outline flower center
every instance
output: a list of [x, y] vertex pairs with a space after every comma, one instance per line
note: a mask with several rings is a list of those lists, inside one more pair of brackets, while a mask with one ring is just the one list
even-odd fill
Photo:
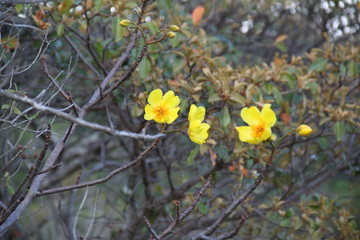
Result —
[[162, 119], [166, 114], [167, 116], [168, 110], [169, 109], [162, 107], [164, 106], [157, 106], [159, 107], [155, 108], [155, 113], [157, 118]]
[[264, 124], [259, 124], [261, 125], [252, 126], [253, 133], [254, 137], [259, 138], [262, 136], [265, 130]]

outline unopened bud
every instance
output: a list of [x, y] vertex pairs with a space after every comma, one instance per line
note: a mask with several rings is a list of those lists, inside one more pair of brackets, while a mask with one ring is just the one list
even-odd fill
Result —
[[129, 26], [128, 25], [132, 22], [131, 21], [127, 19], [124, 19], [120, 21], [119, 24], [123, 27]]
[[168, 28], [172, 31], [176, 32], [180, 30], [180, 28], [176, 25], [170, 25]]
[[275, 134], [271, 134], [271, 135], [269, 139], [270, 141], [274, 141], [278, 138], [277, 137]]
[[296, 129], [297, 133], [301, 136], [307, 136], [311, 134], [312, 132], [312, 130], [310, 126], [303, 124], [301, 125]]
[[169, 38], [173, 38], [177, 35], [173, 32], [171, 31], [167, 33], [167, 35]]

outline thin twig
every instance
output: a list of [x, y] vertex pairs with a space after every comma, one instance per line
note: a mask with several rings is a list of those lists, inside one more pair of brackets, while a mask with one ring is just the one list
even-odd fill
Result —
[[236, 225], [234, 229], [234, 230], [229, 233], [225, 233], [214, 239], [215, 240], [222, 240], [231, 239], [235, 236], [236, 236], [239, 231], [248, 217], [248, 212], [245, 212], [242, 216], [240, 220]]
[[269, 172], [274, 156], [276, 148], [274, 147], [273, 147], [265, 166], [264, 167], [261, 171], [260, 174], [253, 184], [251, 184], [243, 194], [238, 198], [228, 207], [223, 211], [215, 222], [203, 231], [198, 234], [192, 238], [191, 237], [192, 240], [201, 239], [200, 236], [204, 236], [212, 234], [221, 224], [237, 207], [247, 199], [260, 184], [262, 181], [265, 175]]
[[212, 178], [211, 174], [203, 185], [198, 193], [195, 197], [195, 198], [190, 207], [189, 207], [181, 214], [180, 215], [178, 220], [176, 219], [174, 219], [166, 229], [159, 235], [160, 239], [164, 238], [166, 236], [171, 233], [172, 233], [173, 228], [180, 222], [184, 220], [186, 217], [190, 215], [190, 214], [195, 208], [197, 204], [200, 200], [204, 193], [206, 189], [206, 188], [210, 187]]
[[159, 138], [158, 138], [153, 141], [151, 145], [144, 150], [136, 159], [116, 169], [111, 172], [105, 177], [91, 181], [76, 184], [68, 186], [45, 190], [40, 191], [35, 194], [35, 197], [37, 197], [51, 194], [68, 191], [72, 190], [96, 185], [107, 182], [109, 180], [116, 175], [140, 163], [144, 158], [152, 149], [156, 147], [160, 140]]
[[59, 163], [57, 164], [56, 164], [53, 166], [38, 172], [35, 174], [38, 175], [43, 174], [53, 170], [63, 165], [61, 164], [63, 163]]
[[160, 240], [160, 239], [156, 232], [152, 227], [150, 223], [146, 217], [144, 215], [143, 219], [144, 217], [144, 223], [145, 221], [148, 230], [154, 239], [155, 238], [156, 240]]

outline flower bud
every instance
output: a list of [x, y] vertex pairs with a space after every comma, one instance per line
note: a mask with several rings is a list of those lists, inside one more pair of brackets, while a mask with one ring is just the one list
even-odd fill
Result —
[[129, 26], [128, 25], [132, 22], [131, 21], [127, 19], [124, 19], [120, 21], [119, 24], [123, 27]]
[[270, 141], [274, 141], [278, 138], [277, 137], [275, 134], [271, 134], [271, 135], [269, 139]]
[[168, 28], [172, 31], [176, 32], [180, 30], [180, 28], [176, 25], [170, 25]]
[[173, 32], [171, 31], [167, 33], [167, 35], [169, 38], [173, 38], [177, 35]]
[[310, 126], [303, 124], [301, 125], [296, 129], [297, 133], [301, 136], [307, 136], [311, 134], [312, 132], [312, 130]]

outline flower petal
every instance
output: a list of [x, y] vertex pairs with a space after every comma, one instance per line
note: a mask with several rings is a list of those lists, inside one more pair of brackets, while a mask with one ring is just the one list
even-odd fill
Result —
[[238, 132], [240, 141], [245, 142], [247, 142], [253, 138], [252, 129], [250, 126], [239, 126], [241, 127], [236, 127], [236, 129]]
[[202, 123], [199, 125], [197, 125], [198, 120], [194, 120], [196, 121], [192, 121], [199, 127], [195, 127], [193, 126], [188, 128], [188, 134], [191, 140], [196, 143], [198, 144], [202, 144], [206, 142], [206, 140], [208, 137], [208, 132], [207, 132], [210, 127], [210, 125], [206, 123]]
[[[259, 123], [260, 119], [260, 112], [257, 107], [253, 106], [249, 108], [246, 107], [242, 109], [240, 115], [244, 122], [245, 122], [249, 125], [256, 125]], [[242, 131], [244, 131], [243, 129]]]
[[156, 89], [152, 91], [149, 95], [148, 99], [148, 103], [152, 105], [156, 105], [160, 104], [163, 98], [163, 94], [161, 89]]
[[201, 106], [199, 107], [195, 106], [197, 105], [192, 104], [190, 108], [188, 119], [190, 121], [197, 120], [201, 121], [200, 122], [204, 120], [205, 114], [205, 108]]
[[198, 132], [202, 131], [201, 130], [200, 128], [201, 124], [201, 121], [197, 120], [193, 120], [189, 122], [189, 129], [191, 129], [193, 133]]
[[167, 118], [166, 118], [165, 122], [169, 124], [170, 124], [175, 121], [178, 116], [178, 113], [180, 109], [180, 107], [176, 107], [178, 108], [172, 108], [168, 110]]
[[174, 95], [174, 92], [170, 90], [171, 91], [166, 92], [163, 98], [163, 104], [168, 107], [173, 108], [177, 107], [179, 105], [180, 101], [179, 97]]
[[261, 137], [261, 141], [265, 141], [269, 139], [270, 138], [272, 133], [271, 128], [265, 128], [263, 133]]
[[273, 127], [276, 122], [276, 116], [274, 112], [271, 108], [271, 104], [265, 104], [261, 112], [261, 118], [265, 123], [267, 127]]
[[155, 115], [154, 108], [149, 104], [148, 103], [145, 107], [145, 112], [144, 119], [147, 120], [151, 120], [155, 118]]
[[188, 116], [188, 121], [191, 121], [193, 118], [197, 110], [197, 106], [194, 104], [193, 103], [190, 107], [189, 113]]

